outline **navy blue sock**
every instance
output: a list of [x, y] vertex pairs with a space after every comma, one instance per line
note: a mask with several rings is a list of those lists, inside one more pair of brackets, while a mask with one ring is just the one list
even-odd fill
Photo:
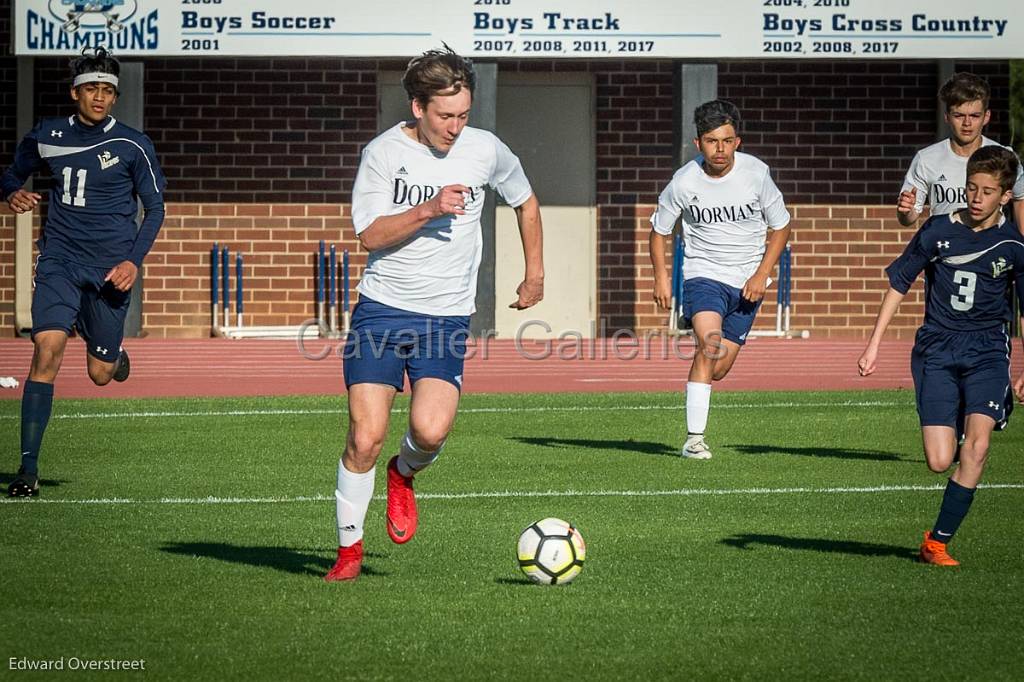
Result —
[[54, 388], [53, 384], [27, 380], [24, 387], [21, 416], [21, 466], [28, 473], [38, 473], [37, 463], [42, 439], [51, 414]]
[[950, 478], [947, 483], [938, 517], [931, 533], [932, 539], [944, 543], [949, 542], [966, 516], [973, 500], [976, 489], [967, 488], [958, 484]]

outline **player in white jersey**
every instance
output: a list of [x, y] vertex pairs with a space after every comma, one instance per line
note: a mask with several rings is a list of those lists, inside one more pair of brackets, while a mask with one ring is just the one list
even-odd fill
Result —
[[364, 150], [353, 191], [352, 218], [360, 243], [370, 254], [359, 288], [360, 296], [345, 349], [344, 370], [349, 399], [349, 428], [345, 450], [338, 466], [336, 501], [339, 546], [337, 562], [324, 579], [331, 581], [353, 580], [359, 576], [363, 553], [363, 523], [373, 491], [376, 463], [386, 438], [392, 402], [408, 376], [412, 394], [408, 429], [387, 467], [387, 531], [394, 543], [405, 543], [413, 537], [418, 523], [412, 478], [436, 459], [454, 423], [462, 382], [463, 364], [482, 253], [481, 217], [485, 186], [492, 186], [516, 212], [525, 259], [525, 276], [510, 307], [524, 310], [543, 299], [542, 227], [539, 204], [516, 156], [492, 133], [467, 126], [476, 77], [471, 62], [448, 49], [430, 51], [411, 61], [402, 81], [410, 99], [414, 120], [401, 123], [379, 135]]
[[698, 137], [693, 141], [701, 154], [678, 170], [660, 196], [656, 212], [651, 216], [650, 255], [655, 274], [654, 298], [660, 307], [668, 310], [671, 295], [665, 252], [677, 219], [681, 221], [684, 244], [684, 317], [692, 326], [698, 347], [689, 373], [686, 396], [687, 438], [681, 456], [696, 459], [709, 459], [712, 455], [704, 439], [710, 404], [711, 384], [726, 377], [747, 337], [775, 267], [790, 235], [790, 218], [781, 193], [772, 180], [768, 166], [755, 157], [736, 151], [740, 144], [738, 108], [720, 99], [697, 106], [694, 116]]
[[[898, 201], [897, 217], [901, 224], [908, 227], [915, 224], [927, 203], [931, 215], [949, 215], [966, 207], [966, 168], [969, 157], [981, 147], [1000, 144], [982, 134], [990, 119], [990, 86], [985, 80], [971, 73], [955, 73], [939, 90], [939, 98], [945, 109], [944, 117], [950, 131], [949, 138], [919, 150], [914, 157], [905, 178]], [[1013, 215], [1018, 228], [1024, 234], [1024, 167], [1022, 167], [1013, 186]]]

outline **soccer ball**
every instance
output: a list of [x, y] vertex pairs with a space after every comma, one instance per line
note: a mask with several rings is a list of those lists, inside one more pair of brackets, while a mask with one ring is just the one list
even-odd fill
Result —
[[584, 540], [576, 528], [568, 522], [555, 518], [545, 518], [527, 527], [521, 534], [518, 541], [518, 557], [520, 568], [533, 581], [540, 584], [566, 584], [572, 581], [582, 570], [586, 552]]

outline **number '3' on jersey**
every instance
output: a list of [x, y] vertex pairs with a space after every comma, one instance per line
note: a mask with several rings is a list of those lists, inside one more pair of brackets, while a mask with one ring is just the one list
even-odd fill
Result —
[[1008, 295], [1008, 287], [1015, 282], [1019, 300], [1024, 301], [1024, 241], [1014, 225], [1003, 220], [998, 226], [976, 232], [961, 221], [959, 213], [931, 217], [909, 242], [903, 254], [886, 269], [892, 288], [905, 295], [921, 272], [925, 271], [926, 291], [925, 323], [956, 331], [971, 331], [996, 328], [1011, 320], [1012, 315]]

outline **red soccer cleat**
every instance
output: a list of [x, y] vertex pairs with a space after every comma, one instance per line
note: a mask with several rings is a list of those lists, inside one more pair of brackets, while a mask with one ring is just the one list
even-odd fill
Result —
[[349, 581], [355, 580], [360, 574], [363, 552], [363, 541], [359, 540], [355, 544], [348, 547], [339, 547], [338, 552], [338, 557], [336, 563], [324, 578], [326, 582]]
[[934, 565], [951, 567], [960, 566], [959, 562], [952, 558], [947, 551], [947, 545], [936, 540], [933, 540], [930, 531], [925, 531], [924, 540], [920, 548], [919, 557], [920, 562]]
[[417, 529], [418, 518], [415, 497], [413, 489], [413, 478], [402, 476], [397, 468], [397, 455], [389, 461], [387, 468], [387, 508], [386, 512], [387, 530], [390, 537], [396, 544], [402, 544], [411, 540]]

